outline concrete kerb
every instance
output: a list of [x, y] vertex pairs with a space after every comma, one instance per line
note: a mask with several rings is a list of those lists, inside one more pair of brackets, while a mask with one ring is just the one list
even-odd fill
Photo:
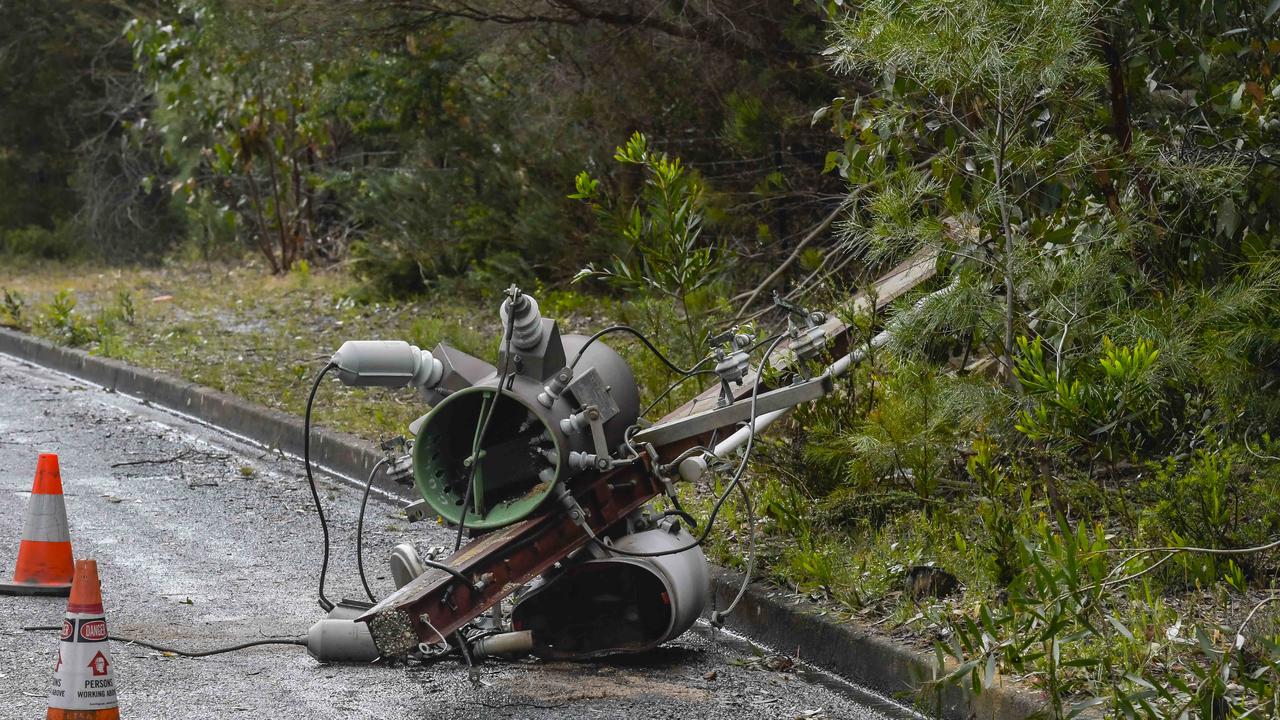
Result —
[[[229, 432], [267, 448], [300, 458], [303, 451], [303, 421], [298, 417], [251, 403], [239, 397], [115, 360], [93, 356], [81, 350], [61, 347], [35, 337], [0, 327], [0, 353], [56, 370], [100, 386], [109, 391], [124, 394]], [[311, 452], [314, 465], [334, 474], [363, 481], [381, 457], [376, 448], [354, 436], [321, 428], [313, 428]], [[409, 499], [408, 493], [397, 485], [380, 488]]]
[[[903, 646], [854, 623], [833, 618], [830, 610], [788, 591], [760, 582], [753, 582], [733, 612], [724, 619], [729, 630], [870, 688], [932, 717], [952, 719], [1024, 720], [1045, 708], [1044, 698], [1026, 690], [1009, 686], [997, 686], [977, 695], [964, 688], [951, 685], [925, 695], [922, 691], [934, 676], [935, 661], [932, 656]], [[726, 607], [739, 592], [742, 574], [717, 567], [713, 573], [712, 584], [716, 607]]]
[[[852, 623], [836, 620], [816, 604], [772, 586], [753, 582], [735, 612], [726, 618], [727, 629], [782, 652], [795, 652], [801, 660], [849, 679], [909, 705], [919, 705], [929, 716], [957, 720], [1023, 720], [1044, 708], [1044, 699], [1033, 693], [1012, 687], [996, 687], [977, 695], [959, 687], [949, 687], [922, 702], [920, 690], [933, 675], [932, 657], [896, 644]], [[0, 327], [0, 353], [61, 372], [207, 424], [273, 450], [300, 458], [303, 448], [303, 423], [300, 418], [254, 404], [235, 396], [115, 360], [93, 356], [81, 350], [62, 347], [23, 333]], [[362, 482], [382, 456], [375, 447], [351, 435], [319, 428], [312, 431], [312, 462], [325, 470], [349, 480]], [[726, 606], [739, 590], [741, 575], [719, 568], [712, 575], [717, 608]], [[379, 482], [379, 489], [405, 500], [418, 499], [407, 487]]]

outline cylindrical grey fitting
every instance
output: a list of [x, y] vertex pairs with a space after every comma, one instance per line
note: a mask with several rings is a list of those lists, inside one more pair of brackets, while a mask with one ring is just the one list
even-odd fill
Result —
[[585, 412], [578, 412], [560, 421], [560, 428], [566, 435], [581, 432], [587, 432], [590, 428], [590, 420]]
[[532, 631], [524, 630], [497, 634], [480, 639], [472, 647], [472, 658], [479, 658], [500, 655], [508, 656], [523, 655], [532, 651], [534, 642]]
[[536, 300], [529, 296], [520, 294], [514, 302], [509, 298], [503, 303], [500, 309], [500, 317], [504, 328], [508, 321], [509, 314], [513, 313], [511, 344], [516, 348], [522, 350], [532, 350], [540, 344], [542, 339], [542, 317]]
[[348, 341], [333, 355], [331, 362], [337, 367], [339, 380], [347, 385], [366, 387], [401, 387], [410, 386], [430, 388], [438, 384], [443, 374], [443, 364], [429, 352], [402, 341]]
[[396, 545], [389, 560], [390, 570], [396, 589], [402, 588], [414, 579], [425, 572], [425, 568], [415, 547], [410, 543], [403, 543]]
[[555, 402], [562, 394], [573, 378], [573, 371], [567, 367], [556, 373], [549, 383], [543, 388], [543, 392], [538, 394], [537, 399], [540, 404], [547, 408], [551, 408]]
[[321, 662], [371, 662], [377, 659], [380, 655], [366, 624], [347, 619], [324, 618], [313, 624], [307, 635], [307, 648], [312, 657]]

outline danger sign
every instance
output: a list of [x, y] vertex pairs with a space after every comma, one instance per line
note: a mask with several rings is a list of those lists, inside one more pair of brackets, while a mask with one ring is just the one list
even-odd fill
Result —
[[109, 651], [107, 646], [108, 634], [105, 618], [100, 614], [68, 613], [60, 638], [55, 664], [53, 681], [48, 696], [48, 704], [51, 709], [86, 711], [113, 711], [118, 707]]
[[98, 642], [108, 640], [108, 635], [104, 618], [85, 622], [80, 625], [79, 634], [80, 638], [88, 642]]

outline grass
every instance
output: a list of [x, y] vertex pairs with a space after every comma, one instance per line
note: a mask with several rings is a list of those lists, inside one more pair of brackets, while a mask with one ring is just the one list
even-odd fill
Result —
[[[297, 270], [285, 276], [272, 276], [251, 265], [173, 263], [153, 268], [110, 268], [52, 263], [0, 266], [0, 297], [22, 305], [9, 323], [63, 344], [82, 347], [91, 353], [151, 368], [300, 416], [313, 378], [343, 341], [354, 339], [400, 339], [427, 349], [442, 341], [484, 360], [495, 357], [501, 329], [496, 299], [470, 295], [376, 302], [360, 301], [359, 287], [342, 269]], [[314, 412], [319, 423], [373, 440], [407, 433], [407, 424], [428, 409], [412, 391], [344, 387], [334, 381], [317, 394]], [[629, 311], [609, 298], [589, 297], [571, 291], [531, 288], [545, 316], [559, 319], [562, 332], [590, 333]], [[646, 394], [649, 388], [663, 389], [669, 380], [665, 370], [635, 343], [618, 336], [608, 341], [630, 361]], [[700, 389], [690, 382], [655, 411], [668, 410]], [[0, 304], [0, 322], [16, 312]]]

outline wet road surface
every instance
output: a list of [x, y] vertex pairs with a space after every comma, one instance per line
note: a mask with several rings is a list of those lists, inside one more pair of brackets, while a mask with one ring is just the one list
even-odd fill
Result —
[[[268, 637], [301, 636], [322, 613], [315, 600], [321, 536], [300, 463], [133, 400], [0, 355], [0, 575], [11, 576], [38, 452], [59, 453], [75, 556], [98, 559], [110, 633], [200, 651]], [[200, 659], [169, 656], [134, 645], [110, 645], [123, 717], [130, 718], [546, 718], [852, 718], [874, 720], [904, 716], [893, 704], [803, 665], [782, 672], [768, 669], [768, 651], [701, 625], [680, 639], [648, 654], [587, 663], [486, 661], [479, 686], [469, 683], [465, 668], [451, 659], [428, 666], [321, 665], [300, 646], [268, 646]], [[56, 647], [56, 633], [22, 631], [27, 625], [61, 625], [65, 598], [0, 597], [0, 718], [43, 718]], [[425, 523], [408, 526], [396, 500], [374, 496], [366, 520], [365, 563], [375, 594], [393, 589], [384, 559], [395, 544], [410, 539], [423, 548], [452, 541], [449, 530]], [[319, 477], [334, 544], [327, 596], [364, 598], [355, 569], [353, 538], [360, 490], [338, 479]]]

